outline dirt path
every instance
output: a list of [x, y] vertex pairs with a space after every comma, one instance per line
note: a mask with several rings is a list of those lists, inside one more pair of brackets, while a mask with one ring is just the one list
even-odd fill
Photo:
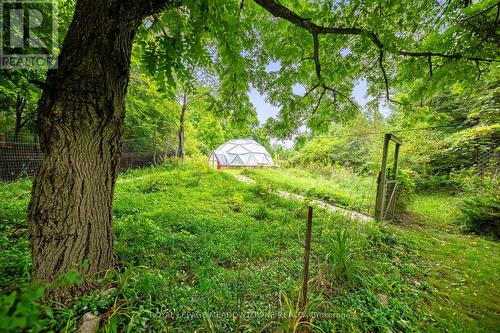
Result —
[[[308, 201], [320, 207], [328, 210], [333, 212], [340, 213], [348, 217], [359, 220], [364, 222], [368, 222], [373, 221], [373, 218], [358, 212], [357, 212], [332, 205], [320, 200], [315, 199], [311, 200], [306, 197], [301, 195], [280, 190], [276, 190], [276, 194], [284, 198], [295, 200], [304, 201]], [[251, 185], [255, 184], [255, 180], [243, 175], [234, 175], [240, 181]]]

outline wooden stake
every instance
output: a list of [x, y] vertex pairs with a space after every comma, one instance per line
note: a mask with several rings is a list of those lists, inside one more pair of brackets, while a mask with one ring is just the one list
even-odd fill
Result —
[[303, 311], [307, 303], [308, 282], [309, 276], [309, 263], [311, 247], [312, 220], [313, 209], [310, 205], [308, 208], [308, 216], [306, 228], [305, 250], [304, 257], [304, 264], [303, 279], [302, 292], [300, 301], [299, 306], [300, 311]]

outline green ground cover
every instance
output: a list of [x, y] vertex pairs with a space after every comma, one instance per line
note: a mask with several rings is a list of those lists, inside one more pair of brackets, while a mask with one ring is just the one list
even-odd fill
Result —
[[[28, 326], [36, 326], [42, 330], [74, 331], [81, 316], [90, 311], [101, 315], [100, 329], [107, 332], [136, 331], [294, 331], [299, 323], [296, 306], [301, 279], [306, 208], [304, 203], [284, 199], [274, 195], [265, 188], [241, 183], [229, 174], [200, 166], [168, 164], [157, 168], [131, 171], [119, 177], [114, 204], [115, 245], [120, 267], [100, 278], [99, 289], [78, 299], [70, 306], [52, 305], [52, 310], [36, 307], [38, 293], [24, 286], [29, 278], [30, 261], [26, 225], [26, 209], [29, 199], [31, 182], [23, 181], [0, 186], [3, 203], [0, 207], [0, 235], [1, 239], [0, 286], [2, 293], [0, 320], [2, 332], [13, 315]], [[315, 331], [368, 332], [424, 331], [489, 332], [498, 327], [498, 274], [500, 249], [497, 243], [472, 236], [462, 235], [453, 223], [456, 197], [418, 196], [403, 224], [381, 228], [374, 224], [360, 223], [317, 209], [314, 217], [309, 304], [307, 308], [308, 319], [303, 325]], [[441, 208], [433, 209], [432, 202], [437, 202]]]
[[494, 332], [499, 330], [500, 320], [500, 244], [496, 241], [489, 240], [472, 234], [463, 233], [458, 219], [459, 211], [458, 207], [462, 198], [443, 194], [427, 194], [417, 196], [411, 204], [408, 210], [415, 215], [410, 220], [406, 219], [410, 224], [399, 231], [414, 241], [423, 260], [422, 266], [427, 264], [429, 273], [426, 279], [433, 288], [432, 305], [436, 326], [435, 331], [440, 331], [444, 328], [452, 332]]

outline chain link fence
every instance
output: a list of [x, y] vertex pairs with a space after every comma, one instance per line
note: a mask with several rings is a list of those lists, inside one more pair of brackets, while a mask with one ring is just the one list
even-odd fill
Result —
[[476, 147], [476, 162], [478, 173], [481, 178], [488, 176], [496, 179], [499, 172], [500, 164], [500, 149], [499, 140], [494, 140], [488, 144], [481, 144]]
[[[43, 156], [38, 140], [37, 136], [32, 133], [19, 133], [15, 136], [14, 133], [0, 133], [0, 181], [4, 182], [13, 181], [22, 178], [29, 178], [34, 177], [41, 163]], [[124, 140], [122, 148], [122, 153], [120, 165], [120, 170], [150, 166], [161, 163], [163, 159], [173, 156], [176, 152], [164, 151], [156, 146], [151, 138], [133, 138]]]

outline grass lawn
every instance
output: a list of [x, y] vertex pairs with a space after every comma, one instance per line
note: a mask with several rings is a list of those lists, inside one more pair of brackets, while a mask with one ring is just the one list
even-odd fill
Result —
[[[77, 300], [70, 307], [37, 308], [34, 292], [25, 286], [29, 278], [30, 261], [26, 225], [26, 210], [30, 193], [30, 180], [1, 185], [0, 230], [2, 256], [0, 260], [0, 287], [3, 294], [0, 306], [6, 308], [13, 291], [21, 289], [15, 296], [18, 315], [32, 326], [55, 331], [74, 331], [81, 316], [88, 311], [101, 315], [100, 329], [107, 332], [166, 331], [190, 332], [195, 331], [225, 332], [234, 331], [273, 331], [292, 332], [299, 324], [296, 303], [301, 282], [306, 208], [303, 203], [280, 198], [260, 187], [241, 183], [225, 172], [215, 171], [202, 166], [171, 164], [156, 168], [132, 171], [119, 176], [113, 210], [116, 251], [120, 266], [100, 278], [98, 290]], [[460, 234], [451, 222], [454, 211], [448, 197], [421, 196], [411, 207], [412, 214], [409, 223], [382, 228], [372, 223], [360, 223], [317, 209], [314, 214], [309, 303], [306, 310], [308, 320], [302, 325], [314, 331], [367, 332], [427, 331], [484, 332], [495, 330], [498, 322], [498, 296], [499, 245], [494, 242]], [[0, 312], [0, 331], [7, 331], [3, 325], [12, 318], [16, 304], [9, 310]], [[338, 186], [325, 179], [324, 189], [353, 190], [346, 183]], [[298, 171], [286, 171], [289, 177], [299, 178]], [[433, 201], [443, 209], [432, 209]], [[297, 184], [305, 184], [308, 180], [297, 180]]]

